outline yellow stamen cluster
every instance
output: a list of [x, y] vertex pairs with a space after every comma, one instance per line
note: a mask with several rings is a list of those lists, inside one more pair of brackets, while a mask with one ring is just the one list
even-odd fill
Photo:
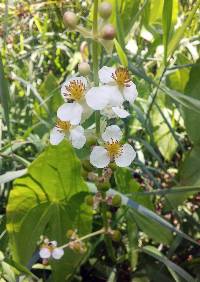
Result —
[[119, 156], [121, 154], [122, 150], [121, 144], [117, 141], [114, 141], [106, 143], [105, 147], [107, 150], [109, 155], [112, 159]]
[[71, 126], [70, 122], [68, 121], [62, 121], [59, 119], [58, 118], [56, 125], [56, 127], [60, 129], [62, 131], [66, 133], [68, 132]]
[[120, 67], [116, 69], [115, 73], [112, 74], [112, 78], [115, 80], [119, 87], [124, 87], [124, 86], [128, 87], [130, 86], [129, 83], [131, 81], [130, 76], [127, 69], [122, 67]]
[[85, 86], [82, 82], [77, 80], [74, 80], [70, 82], [68, 86], [65, 86], [65, 87], [67, 91], [67, 93], [64, 93], [64, 97], [65, 95], [68, 99], [77, 101], [81, 99], [84, 95], [85, 91]]

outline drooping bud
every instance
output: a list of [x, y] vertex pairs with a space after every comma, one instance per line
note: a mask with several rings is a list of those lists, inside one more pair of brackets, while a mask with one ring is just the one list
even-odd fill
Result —
[[101, 33], [101, 37], [106, 40], [113, 40], [115, 38], [116, 34], [116, 32], [114, 26], [111, 24], [106, 24], [102, 29]]
[[113, 230], [112, 234], [111, 235], [112, 240], [116, 242], [121, 240], [121, 232], [118, 230]]
[[66, 27], [71, 29], [75, 29], [78, 22], [78, 19], [75, 13], [70, 11], [68, 11], [64, 13], [63, 18], [64, 23]]
[[109, 18], [111, 16], [112, 12], [112, 5], [108, 2], [102, 2], [100, 5], [99, 9], [99, 13], [102, 18], [105, 19]]
[[117, 194], [113, 196], [112, 200], [112, 204], [114, 207], [118, 207], [122, 204], [121, 203], [122, 200], [120, 195]]
[[89, 206], [93, 206], [94, 202], [94, 197], [91, 195], [89, 195], [85, 197], [85, 203]]
[[80, 75], [87, 76], [90, 72], [90, 66], [87, 62], [83, 62], [78, 65], [78, 70]]

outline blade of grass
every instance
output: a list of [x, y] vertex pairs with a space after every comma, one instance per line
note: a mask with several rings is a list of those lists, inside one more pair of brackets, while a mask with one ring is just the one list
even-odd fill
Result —
[[173, 1], [171, 0], [164, 0], [163, 10], [162, 15], [163, 35], [164, 54], [164, 64], [166, 67], [167, 63], [167, 54], [168, 44], [170, 32], [172, 19], [172, 15]]

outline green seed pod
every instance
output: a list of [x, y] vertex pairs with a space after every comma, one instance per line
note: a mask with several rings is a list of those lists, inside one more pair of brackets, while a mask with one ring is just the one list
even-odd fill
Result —
[[94, 202], [94, 199], [92, 195], [89, 195], [85, 197], [85, 203], [89, 206], [93, 206]]
[[116, 170], [117, 166], [114, 162], [113, 162], [109, 164], [109, 166], [112, 170]]
[[116, 207], [119, 207], [120, 206], [122, 201], [121, 196], [117, 194], [118, 195], [114, 195], [114, 197], [112, 199], [112, 205]]
[[111, 16], [112, 12], [112, 5], [108, 2], [102, 2], [99, 7], [99, 12], [100, 16], [104, 19], [107, 19]]
[[80, 74], [80, 75], [87, 76], [89, 74], [91, 69], [90, 70], [90, 65], [88, 63], [84, 62], [80, 63], [78, 66], [78, 70]]
[[110, 183], [108, 182], [104, 182], [102, 183], [98, 183], [97, 186], [98, 190], [101, 191], [105, 192], [109, 190], [110, 188]]
[[96, 136], [92, 135], [94, 136], [89, 136], [87, 139], [87, 143], [89, 146], [96, 145], [97, 140]]
[[66, 27], [72, 29], [72, 30], [76, 28], [78, 21], [78, 19], [75, 13], [70, 11], [68, 11], [64, 13], [63, 18], [64, 23]]
[[113, 40], [115, 38], [116, 34], [116, 32], [114, 26], [110, 24], [106, 24], [102, 29], [101, 33], [101, 37], [105, 40]]
[[121, 239], [121, 232], [118, 230], [114, 230], [111, 236], [112, 240], [116, 242], [120, 241]]

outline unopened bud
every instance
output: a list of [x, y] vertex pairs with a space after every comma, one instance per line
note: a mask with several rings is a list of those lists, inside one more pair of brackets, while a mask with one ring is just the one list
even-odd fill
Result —
[[78, 66], [78, 70], [80, 74], [80, 75], [87, 76], [90, 72], [90, 65], [88, 63], [84, 62], [80, 63]]
[[107, 219], [112, 219], [112, 213], [109, 211], [107, 211], [106, 214]]
[[105, 19], [109, 18], [112, 13], [112, 5], [108, 2], [102, 2], [100, 5], [99, 9], [99, 13], [102, 18]]
[[66, 234], [67, 238], [71, 239], [70, 238], [74, 235], [74, 230], [70, 229], [69, 229]]
[[66, 27], [71, 29], [75, 29], [78, 22], [78, 19], [75, 13], [70, 11], [68, 11], [64, 13], [63, 18], [64, 23]]
[[104, 182], [102, 183], [98, 183], [97, 186], [98, 190], [101, 191], [105, 192], [109, 190], [110, 188], [110, 183], [108, 182]]
[[119, 207], [121, 204], [121, 200], [122, 202], [121, 196], [117, 194], [118, 195], [114, 195], [112, 199], [112, 205], [116, 207]]
[[112, 234], [111, 235], [112, 240], [116, 242], [121, 240], [121, 232], [118, 230], [114, 230]]
[[94, 202], [94, 200], [93, 196], [89, 195], [85, 197], [85, 203], [89, 206], [93, 206]]
[[113, 40], [115, 38], [116, 32], [114, 26], [110, 24], [106, 24], [102, 29], [101, 34], [102, 38], [106, 40]]

